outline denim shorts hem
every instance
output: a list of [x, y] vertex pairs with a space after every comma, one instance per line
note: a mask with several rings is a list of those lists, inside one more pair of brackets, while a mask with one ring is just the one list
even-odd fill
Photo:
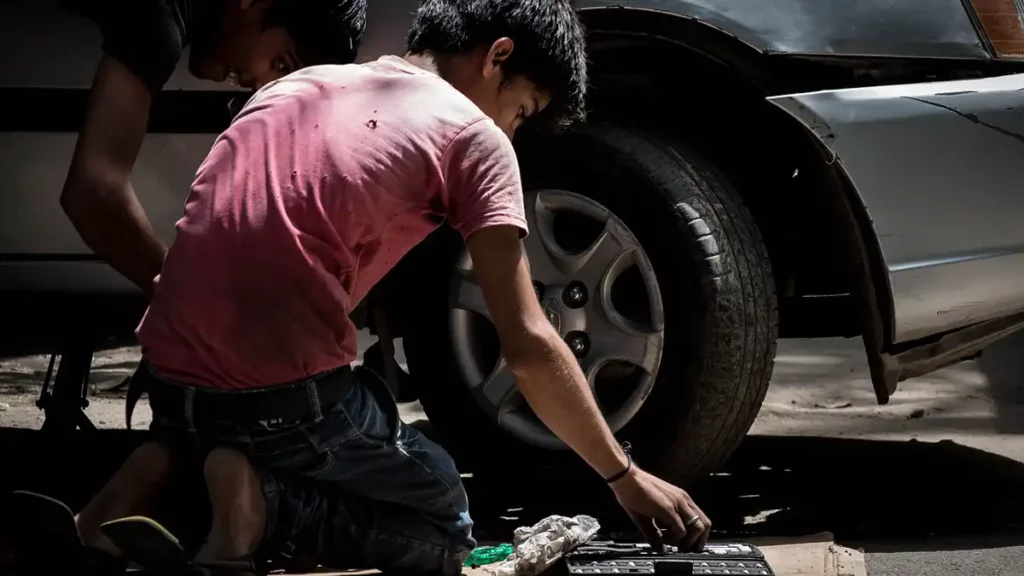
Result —
[[265, 501], [265, 523], [263, 537], [261, 546], [265, 546], [274, 541], [275, 537], [277, 536], [275, 528], [277, 526], [279, 509], [281, 501], [278, 484], [273, 475], [267, 470], [260, 468], [256, 468], [256, 472], [260, 482], [262, 491]]

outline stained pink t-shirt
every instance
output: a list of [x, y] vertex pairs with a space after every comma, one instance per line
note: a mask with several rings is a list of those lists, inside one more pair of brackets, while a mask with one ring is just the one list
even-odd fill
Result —
[[353, 362], [357, 358], [356, 330], [348, 315], [382, 277], [444, 219], [465, 237], [486, 226], [513, 225], [526, 232], [520, 175], [514, 150], [507, 136], [467, 98], [442, 79], [391, 55], [367, 64], [307, 67], [261, 89], [214, 145], [198, 171], [150, 305], [137, 331], [145, 360], [161, 375], [185, 383], [223, 389], [255, 388], [287, 383]]

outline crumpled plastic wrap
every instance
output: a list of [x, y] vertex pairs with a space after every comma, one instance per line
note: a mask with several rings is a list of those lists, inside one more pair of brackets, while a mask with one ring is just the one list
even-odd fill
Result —
[[584, 515], [569, 517], [552, 515], [529, 527], [520, 527], [514, 530], [513, 544], [516, 551], [502, 563], [484, 567], [486, 571], [495, 576], [534, 576], [545, 570], [565, 554], [582, 544], [589, 542], [598, 532], [600, 525], [595, 518]]

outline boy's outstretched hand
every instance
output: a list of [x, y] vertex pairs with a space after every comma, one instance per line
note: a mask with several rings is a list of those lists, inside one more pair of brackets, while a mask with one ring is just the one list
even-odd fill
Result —
[[[468, 237], [467, 243], [486, 304], [498, 333], [504, 358], [520, 392], [541, 421], [578, 454], [603, 478], [609, 478], [629, 465], [629, 460], [606, 423], [575, 357], [545, 315], [536, 296], [528, 263], [522, 251], [519, 228], [509, 225], [496, 225], [480, 229]], [[653, 546], [668, 544], [690, 551], [701, 551], [709, 536], [710, 522], [685, 491], [641, 470], [633, 464], [625, 476], [611, 483], [617, 499]], [[659, 525], [668, 531], [662, 535]]]
[[706, 543], [710, 534], [711, 525], [708, 518], [685, 491], [634, 466], [624, 478], [612, 483], [611, 487], [620, 503], [651, 545], [657, 548], [667, 544], [678, 546], [681, 551], [701, 551]]

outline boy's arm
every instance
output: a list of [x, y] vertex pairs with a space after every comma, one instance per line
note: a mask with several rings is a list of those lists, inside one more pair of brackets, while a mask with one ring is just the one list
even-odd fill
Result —
[[[534, 292], [528, 265], [521, 251], [518, 229], [513, 226], [500, 225], [480, 229], [470, 236], [468, 243], [476, 274], [491, 316], [498, 333], [504, 359], [515, 377], [517, 386], [536, 415], [560, 438], [604, 478], [611, 478], [626, 469], [628, 462], [602, 416], [586, 380], [573, 355], [543, 314]], [[668, 543], [690, 549], [702, 549], [710, 532], [710, 522], [685, 491], [632, 466], [625, 476], [610, 485], [618, 501], [652, 544]], [[668, 530], [667, 538], [663, 538], [655, 521]]]
[[[502, 353], [519, 389], [537, 416], [603, 478], [610, 478], [625, 470], [630, 463], [604, 420], [577, 361], [540, 309], [520, 240], [526, 226], [518, 162], [509, 140], [491, 123], [481, 123], [464, 131], [448, 150], [443, 161], [448, 193], [449, 222], [466, 238], [473, 266], [499, 337]], [[653, 544], [662, 541], [654, 520], [669, 530], [669, 544], [679, 543], [688, 548], [703, 547], [711, 523], [684, 491], [633, 466], [625, 476], [610, 484], [620, 503]]]
[[155, 278], [159, 274], [166, 251], [131, 187], [130, 177], [146, 133], [153, 97], [169, 79], [182, 55], [187, 34], [187, 3], [182, 0], [139, 0], [117, 4], [117, 10], [106, 10], [105, 5], [74, 0], [70, 7], [84, 8], [84, 15], [94, 20], [103, 34], [103, 57], [95, 75], [85, 116], [60, 201], [63, 209], [87, 245], [99, 256], [150, 296]]
[[87, 245], [115, 269], [129, 279], [148, 295], [152, 294], [154, 279], [159, 273], [167, 249], [156, 234], [130, 184], [130, 176], [145, 136], [153, 94], [142, 80], [116, 59], [106, 55], [101, 62], [95, 76], [86, 114], [60, 200], [61, 206]]
[[527, 261], [522, 253], [518, 229], [512, 226], [494, 226], [478, 230], [467, 241], [478, 280], [501, 343], [502, 354], [517, 383], [517, 387], [540, 419], [602, 477], [609, 478], [627, 468], [628, 460], [603, 418], [577, 361], [543, 313], [534, 290]]

